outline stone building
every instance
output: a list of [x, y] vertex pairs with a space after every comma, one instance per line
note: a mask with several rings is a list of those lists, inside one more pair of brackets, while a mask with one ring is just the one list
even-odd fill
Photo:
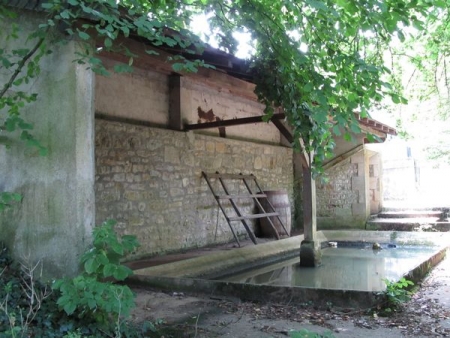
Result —
[[[118, 232], [136, 235], [141, 245], [134, 257], [142, 257], [232, 241], [233, 235], [202, 175], [202, 171], [211, 172], [254, 174], [264, 190], [285, 189], [293, 212], [301, 213], [300, 206], [301, 177], [296, 156], [280, 130], [272, 123], [261, 122], [263, 108], [253, 91], [254, 85], [240, 69], [245, 66], [244, 62], [217, 50], [207, 49], [203, 55], [216, 69], [200, 69], [196, 74], [177, 74], [165, 60], [168, 53], [162, 49], [159, 56], [146, 54], [142, 43], [127, 38], [126, 47], [139, 57], [135, 58], [131, 74], [96, 75], [91, 69], [73, 62], [75, 53], [82, 47], [75, 40], [56, 48], [54, 53], [41, 60], [41, 76], [31, 85], [23, 85], [23, 91], [38, 91], [39, 99], [24, 108], [24, 116], [35, 125], [34, 134], [49, 150], [49, 156], [40, 157], [32, 155], [17, 138], [12, 139], [11, 149], [0, 148], [0, 191], [19, 191], [24, 197], [22, 203], [0, 215], [2, 239], [18, 257], [25, 254], [43, 262], [46, 276], [72, 275], [77, 272], [79, 257], [89, 244], [92, 228], [106, 219], [116, 219]], [[330, 179], [328, 183], [318, 185], [318, 206], [319, 226], [360, 226], [372, 211], [378, 210], [380, 192], [378, 158], [363, 146], [365, 137], [361, 134], [356, 136], [357, 144], [348, 144], [338, 139], [335, 159], [327, 163]], [[22, 31], [31, 30], [43, 19], [38, 12], [24, 9], [18, 20]], [[209, 129], [189, 130], [189, 126], [210, 122], [237, 120], [242, 118], [257, 122]], [[374, 121], [361, 119], [363, 129], [384, 137], [393, 130]], [[108, 69], [126, 60], [121, 54], [104, 53], [101, 58]], [[239, 200], [240, 206], [248, 214], [256, 207], [249, 201]], [[238, 237], [246, 236], [246, 230], [239, 223], [234, 227]], [[237, 193], [246, 187], [232, 182], [232, 187]], [[8, 74], [0, 73], [0, 78], [3, 83]], [[302, 224], [294, 221], [294, 227], [301, 228]], [[0, 29], [11, 23], [1, 22]]]
[[[354, 142], [348, 142], [340, 138], [336, 139], [336, 156], [324, 165], [328, 181], [317, 180], [317, 216], [318, 227], [322, 229], [334, 228], [363, 228], [369, 216], [380, 212], [382, 208], [383, 192], [382, 175], [383, 171], [381, 153], [366, 140], [364, 133], [354, 136]], [[378, 136], [383, 142], [388, 134], [395, 135], [396, 131], [390, 127], [372, 119], [360, 119], [360, 125], [363, 132], [369, 132]]]

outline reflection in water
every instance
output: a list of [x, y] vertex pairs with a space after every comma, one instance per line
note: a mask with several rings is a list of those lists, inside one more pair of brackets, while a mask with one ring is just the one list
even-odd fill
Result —
[[374, 250], [366, 248], [327, 248], [322, 250], [322, 265], [314, 268], [299, 267], [299, 258], [290, 259], [279, 263], [238, 274], [221, 280], [253, 284], [265, 284], [281, 286], [297, 286], [313, 288], [371, 291], [380, 291], [385, 289], [384, 277], [390, 280], [397, 280], [427, 259], [436, 252], [436, 248], [408, 246], [381, 250]]

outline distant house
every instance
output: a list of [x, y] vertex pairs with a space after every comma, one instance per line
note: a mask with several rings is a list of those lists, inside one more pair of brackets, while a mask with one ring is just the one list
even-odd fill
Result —
[[[76, 273], [80, 255], [89, 243], [92, 228], [106, 219], [116, 219], [118, 232], [136, 235], [141, 245], [134, 257], [142, 257], [232, 241], [233, 235], [202, 175], [203, 171], [210, 172], [254, 174], [264, 190], [284, 189], [291, 204], [292, 215], [301, 213], [301, 175], [299, 160], [280, 129], [272, 123], [261, 122], [264, 106], [258, 102], [251, 79], [245, 71], [245, 62], [218, 50], [207, 49], [202, 56], [217, 69], [201, 69], [195, 74], [178, 74], [165, 60], [168, 52], [161, 49], [159, 57], [144, 53], [143, 43], [130, 38], [124, 41], [129, 50], [138, 55], [133, 64], [134, 72], [130, 74], [114, 74], [108, 77], [97, 75], [90, 69], [72, 62], [79, 46], [76, 41], [70, 41], [42, 61], [42, 72], [35, 84], [22, 89], [37, 91], [40, 99], [24, 108], [25, 117], [35, 125], [35, 134], [50, 151], [47, 157], [28, 156], [21, 142], [15, 140], [10, 151], [0, 147], [0, 188], [5, 191], [18, 191], [24, 196], [22, 204], [0, 215], [0, 228], [3, 240], [12, 248], [16, 255], [31, 254], [34, 259], [43, 261], [46, 276], [69, 275]], [[335, 158], [326, 165], [330, 181], [317, 184], [319, 227], [361, 227], [370, 213], [380, 210], [381, 196], [379, 156], [364, 147], [365, 135], [356, 135], [354, 144], [338, 139]], [[23, 9], [18, 22], [22, 30], [31, 30], [40, 22], [42, 14], [33, 10]], [[374, 133], [382, 138], [395, 133], [393, 129], [369, 119], [359, 119], [364, 131]], [[105, 53], [100, 56], [108, 69], [127, 59], [120, 54]], [[239, 200], [240, 206], [247, 214], [253, 212], [256, 206], [250, 201]], [[246, 236], [246, 230], [237, 222], [234, 227], [238, 237]], [[303, 228], [298, 219], [293, 222], [293, 228]], [[235, 183], [232, 188], [238, 191], [246, 188]], [[1, 22], [0, 29], [12, 23]], [[1, 73], [0, 78], [3, 83], [7, 74]], [[211, 122], [219, 122], [216, 127], [209, 127]]]

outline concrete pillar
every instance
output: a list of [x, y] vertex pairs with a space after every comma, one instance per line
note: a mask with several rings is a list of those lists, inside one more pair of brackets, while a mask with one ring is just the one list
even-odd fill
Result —
[[354, 155], [351, 159], [351, 162], [354, 167], [354, 175], [352, 178], [352, 191], [357, 192], [358, 197], [356, 201], [352, 204], [352, 214], [354, 219], [357, 220], [365, 221], [370, 214], [370, 202], [369, 179], [369, 160], [368, 153], [365, 148], [364, 151]]
[[[34, 125], [32, 133], [48, 150], [48, 155], [44, 157], [37, 155], [35, 149], [26, 146], [18, 134], [1, 133], [11, 142], [10, 150], [0, 145], [0, 191], [11, 191], [19, 193], [23, 196], [23, 201], [0, 215], [0, 228], [1, 238], [11, 250], [16, 258], [29, 260], [30, 264], [42, 263], [43, 279], [65, 276], [72, 276], [78, 273], [80, 256], [91, 242], [91, 234], [94, 223], [94, 120], [94, 76], [91, 70], [72, 62], [76, 57], [77, 49], [85, 48], [72, 41], [63, 46], [52, 47], [53, 53], [41, 59], [41, 74], [31, 83], [16, 89], [38, 94], [37, 101], [25, 106], [21, 113], [23, 117]], [[28, 32], [45, 19], [45, 15], [23, 11], [16, 20], [23, 36], [21, 40], [0, 41], [6, 49], [18, 46], [30, 46], [33, 42], [26, 42], [25, 38]], [[0, 84], [9, 78], [9, 73], [4, 71], [0, 75]], [[7, 29], [9, 22], [0, 22], [0, 30]], [[3, 117], [5, 112], [0, 112]]]
[[382, 211], [382, 189], [381, 182], [382, 164], [381, 157], [380, 153], [375, 153], [370, 157], [369, 168], [369, 190], [370, 210], [370, 214], [376, 214]]

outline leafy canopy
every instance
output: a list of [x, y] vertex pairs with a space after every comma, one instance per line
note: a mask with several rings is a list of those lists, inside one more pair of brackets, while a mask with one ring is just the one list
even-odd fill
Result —
[[450, 115], [450, 42], [450, 3], [446, 2], [445, 6], [435, 7], [430, 10], [425, 20], [425, 30], [413, 31], [403, 44], [392, 48], [391, 55], [393, 73], [396, 79], [403, 82], [403, 91], [409, 102], [408, 107], [391, 107], [402, 135], [406, 138], [418, 141], [416, 147], [422, 150], [428, 159], [436, 160], [435, 164], [446, 162], [450, 164], [450, 151], [449, 142], [450, 128], [447, 122]]
[[[135, 56], [119, 42], [119, 37], [139, 36], [155, 46], [169, 46], [194, 56], [188, 60], [180, 55], [170, 58], [175, 71], [194, 71], [205, 65], [200, 56], [203, 45], [199, 38], [190, 33], [189, 28], [199, 13], [206, 13], [214, 32], [211, 37], [220, 42], [220, 47], [232, 54], [236, 49], [237, 43], [233, 36], [233, 32], [247, 32], [251, 34], [254, 53], [251, 59], [252, 73], [257, 84], [256, 91], [260, 101], [266, 105], [266, 113], [269, 118], [275, 108], [282, 107], [294, 131], [295, 147], [313, 154], [317, 171], [325, 158], [331, 155], [333, 133], [339, 136], [342, 130], [346, 131], [345, 137], [350, 138], [349, 131], [360, 132], [354, 111], [358, 111], [365, 118], [371, 105], [389, 95], [396, 104], [405, 101], [383, 78], [390, 70], [383, 64], [383, 54], [393, 38], [405, 40], [405, 27], [413, 27], [417, 30], [424, 30], [424, 19], [432, 12], [444, 7], [446, 3], [442, 0], [307, 0], [303, 1], [281, 0], [180, 0], [176, 1], [110, 0], [48, 0], [43, 5], [47, 12], [48, 19], [41, 24], [34, 37], [46, 40], [46, 32], [53, 27], [57, 27], [65, 33], [88, 43], [94, 40], [105, 50], [121, 51], [129, 57], [129, 62], [116, 67], [115, 71], [131, 71]], [[94, 51], [88, 49], [77, 57], [78, 63], [86, 63], [96, 71], [105, 74], [106, 70]], [[19, 61], [10, 63], [10, 57], [2, 60], [4, 67], [13, 70], [24, 66]], [[48, 51], [42, 42], [36, 54], [37, 61]], [[15, 120], [14, 125], [22, 127], [18, 115], [13, 111]], [[182, 34], [167, 34], [168, 28]], [[38, 67], [32, 67], [31, 75], [37, 74]], [[14, 78], [9, 87], [19, 85]], [[155, 53], [154, 49], [148, 49], [149, 54]], [[0, 100], [6, 99], [3, 91]]]

